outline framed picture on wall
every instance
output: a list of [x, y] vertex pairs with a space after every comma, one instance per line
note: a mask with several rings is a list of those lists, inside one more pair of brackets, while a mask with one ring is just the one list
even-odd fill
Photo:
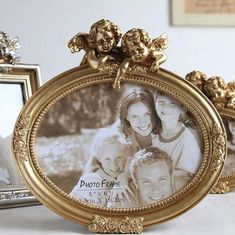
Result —
[[205, 0], [172, 0], [172, 25], [187, 26], [193, 25], [196, 26], [235, 26], [235, 0], [230, 0], [226, 1], [222, 0], [215, 0], [211, 1]]
[[17, 65], [5, 64], [0, 64], [0, 105], [1, 109], [0, 122], [0, 208], [19, 206], [38, 203], [36, 199], [25, 186], [23, 179], [18, 171], [14, 157], [12, 146], [12, 135], [16, 120], [22, 108], [29, 98], [39, 87], [41, 83], [39, 67], [38, 65], [31, 65], [21, 64]]

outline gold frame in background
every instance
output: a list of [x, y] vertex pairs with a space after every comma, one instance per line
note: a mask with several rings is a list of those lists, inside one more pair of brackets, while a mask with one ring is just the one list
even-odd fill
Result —
[[[223, 119], [235, 119], [235, 99], [234, 89], [235, 85], [234, 81], [230, 82], [227, 85], [222, 77], [216, 76], [209, 77], [205, 74], [200, 71], [192, 71], [186, 75], [186, 80], [190, 81], [193, 84], [207, 96], [217, 109], [219, 113]], [[221, 176], [218, 182], [213, 189], [211, 193], [216, 193], [220, 194], [229, 192], [233, 188], [235, 187], [235, 172], [234, 172], [224, 176]]]
[[172, 96], [181, 103], [192, 113], [198, 124], [203, 138], [203, 157], [200, 168], [196, 174], [187, 185], [168, 198], [156, 203], [141, 207], [133, 208], [112, 208], [100, 207], [71, 197], [48, 178], [46, 174], [42, 169], [39, 164], [36, 153], [35, 146], [37, 131], [46, 113], [58, 102], [63, 98], [81, 89], [99, 84], [108, 84], [112, 90], [112, 85], [116, 78], [115, 61], [105, 67], [107, 69], [98, 71], [89, 67], [87, 64], [74, 68], [59, 75], [50, 81], [38, 90], [24, 107], [20, 114], [14, 131], [13, 144], [15, 154], [18, 166], [27, 184], [35, 196], [45, 205], [62, 216], [72, 221], [81, 223], [89, 227], [90, 231], [105, 233], [134, 233], [143, 231], [142, 226], [148, 226], [166, 221], [175, 217], [185, 212], [194, 206], [204, 197], [209, 193], [216, 182], [222, 170], [226, 153], [225, 131], [220, 116], [212, 104], [202, 96], [200, 91], [191, 84], [180, 77], [166, 70], [159, 68], [155, 73], [142, 66], [137, 67], [132, 65], [122, 78], [122, 83], [127, 83], [146, 86], [152, 89], [162, 91]]
[[[0, 64], [0, 83], [5, 84], [21, 84], [23, 101], [24, 105], [34, 92], [40, 87], [41, 83], [40, 70], [38, 65], [20, 64], [15, 65], [7, 64]], [[37, 199], [32, 195], [28, 189], [24, 184], [20, 185], [13, 185], [4, 185], [0, 186], [0, 208], [4, 208], [22, 206], [37, 204], [39, 203]]]

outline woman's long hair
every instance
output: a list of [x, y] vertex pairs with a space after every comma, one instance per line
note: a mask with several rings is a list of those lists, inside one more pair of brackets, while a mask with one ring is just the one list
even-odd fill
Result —
[[152, 115], [152, 122], [153, 128], [152, 132], [156, 134], [157, 125], [160, 124], [160, 120], [157, 115], [155, 109], [153, 95], [149, 90], [138, 87], [127, 90], [125, 93], [124, 92], [120, 98], [118, 106], [120, 123], [120, 128], [121, 132], [125, 134], [127, 136], [129, 136], [131, 132], [131, 127], [129, 121], [127, 120], [128, 108], [133, 104], [138, 103], [136, 102], [141, 102], [147, 106], [149, 108]]

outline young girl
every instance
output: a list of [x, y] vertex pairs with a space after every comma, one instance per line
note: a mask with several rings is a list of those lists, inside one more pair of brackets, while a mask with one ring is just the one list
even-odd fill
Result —
[[120, 183], [117, 178], [124, 170], [125, 165], [126, 161], [126, 145], [120, 142], [117, 135], [109, 128], [105, 128], [100, 131], [97, 135], [94, 140], [93, 147], [93, 154], [92, 156], [86, 165], [84, 172], [76, 186], [73, 189], [70, 194], [72, 196], [83, 200], [86, 202], [94, 204], [100, 206], [107, 206], [108, 202], [112, 200], [111, 194], [113, 186], [117, 188], [121, 187]]
[[223, 171], [222, 176], [225, 176], [230, 174], [235, 173], [235, 121], [231, 119], [229, 119], [224, 122], [226, 130], [228, 145], [227, 154], [227, 158], [225, 162], [225, 166]]
[[153, 138], [153, 146], [158, 148], [164, 151], [172, 158], [173, 162], [174, 172], [173, 172], [176, 189], [177, 190], [183, 187], [190, 179], [196, 172], [200, 164], [202, 155], [199, 147], [198, 143], [192, 133], [187, 129], [183, 123], [179, 121], [180, 115], [184, 113], [183, 106], [171, 97], [163, 93], [158, 91], [155, 95], [155, 105], [156, 111], [161, 121], [161, 126], [158, 131], [158, 135]]

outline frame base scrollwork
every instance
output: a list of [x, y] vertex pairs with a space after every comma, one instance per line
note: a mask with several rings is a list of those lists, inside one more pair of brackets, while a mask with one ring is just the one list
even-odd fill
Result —
[[116, 219], [95, 215], [93, 218], [92, 222], [88, 225], [88, 229], [92, 232], [97, 233], [107, 233], [126, 234], [140, 234], [143, 230], [143, 222], [144, 218], [140, 217], [134, 218], [129, 217], [125, 217], [125, 219]]

